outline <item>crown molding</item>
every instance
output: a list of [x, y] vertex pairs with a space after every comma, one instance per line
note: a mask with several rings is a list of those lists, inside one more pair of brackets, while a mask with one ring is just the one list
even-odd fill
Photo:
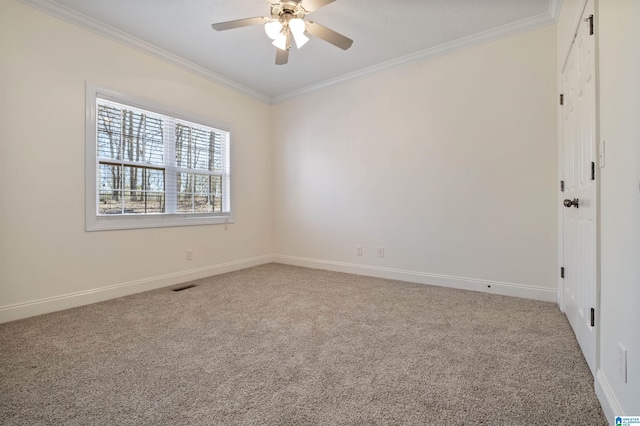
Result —
[[262, 102], [270, 104], [273, 100], [269, 96], [213, 72], [203, 67], [193, 63], [124, 32], [114, 28], [64, 6], [49, 0], [17, 0], [20, 2], [66, 21], [72, 23], [117, 42], [149, 55], [208, 80], [241, 93]]
[[[532, 30], [556, 23], [557, 17], [553, 17], [551, 12], [541, 14], [499, 27], [469, 36], [395, 59], [334, 78], [287, 93], [272, 97], [272, 103], [277, 103], [318, 91], [367, 77], [377, 73], [406, 66], [467, 48]], [[550, 6], [559, 8], [559, 6], [553, 6], [554, 2], [559, 4], [561, 0], [551, 0]]]
[[562, 3], [562, 0], [550, 0], [549, 5], [549, 11], [548, 11], [550, 15], [553, 19], [555, 23], [557, 23]]
[[74, 24], [156, 58], [208, 80], [268, 104], [274, 104], [367, 77], [377, 73], [406, 66], [457, 51], [556, 23], [563, 0], [550, 0], [548, 12], [443, 44], [347, 74], [280, 95], [270, 96], [234, 81], [158, 47], [50, 0], [17, 0], [22, 3]]

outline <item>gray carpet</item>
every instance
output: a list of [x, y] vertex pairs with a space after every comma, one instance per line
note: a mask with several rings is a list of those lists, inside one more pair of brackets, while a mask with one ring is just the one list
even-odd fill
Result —
[[554, 304], [507, 297], [271, 264], [192, 282], [199, 286], [179, 292], [163, 289], [0, 325], [0, 423], [4, 425], [132, 425], [136, 424], [203, 425], [304, 425], [545, 424], [606, 425], [594, 391], [592, 378], [565, 317]]

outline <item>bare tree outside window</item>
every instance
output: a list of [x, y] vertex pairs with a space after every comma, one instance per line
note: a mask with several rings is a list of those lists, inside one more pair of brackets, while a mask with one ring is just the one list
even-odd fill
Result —
[[[228, 190], [228, 182], [224, 182], [228, 174], [228, 165], [225, 169], [225, 158], [228, 154], [228, 132], [175, 119], [106, 100], [98, 100], [97, 107], [97, 202], [99, 215], [158, 214], [168, 212], [183, 213], [221, 213], [225, 211], [223, 191]], [[167, 207], [167, 181], [172, 182], [175, 178], [175, 195], [169, 198], [176, 203]], [[173, 135], [171, 150], [167, 151], [165, 136], [167, 132]], [[174, 159], [167, 158], [167, 152], [175, 152], [175, 163], [166, 163]], [[173, 173], [169, 180], [166, 173]]]
[[178, 212], [222, 212], [222, 185], [223, 177], [219, 174], [211, 174], [221, 171], [222, 143], [221, 134], [214, 130], [194, 127], [177, 123], [175, 132], [176, 136], [176, 164], [178, 169], [183, 169], [177, 174]]
[[99, 214], [165, 213], [165, 172], [163, 167], [164, 155], [162, 119], [149, 116], [141, 112], [106, 104], [98, 104], [98, 141], [97, 152], [99, 159]]

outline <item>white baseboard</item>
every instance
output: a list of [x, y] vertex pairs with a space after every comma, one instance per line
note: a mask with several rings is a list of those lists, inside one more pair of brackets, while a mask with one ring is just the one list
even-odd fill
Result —
[[31, 301], [5, 306], [0, 306], [0, 323], [6, 322], [94, 303], [177, 284], [198, 279], [273, 262], [273, 258], [270, 254], [257, 257], [235, 261], [154, 277], [78, 292]]
[[556, 302], [556, 289], [519, 284], [450, 276], [382, 267], [338, 262], [281, 255], [273, 255], [273, 262], [297, 266], [335, 271], [367, 276], [397, 280], [409, 282], [476, 291], [509, 296], [552, 302]]
[[0, 306], [0, 323], [7, 322], [120, 297], [177, 284], [193, 280], [273, 262], [317, 269], [321, 269], [389, 279], [497, 294], [552, 302], [556, 302], [556, 292], [552, 289], [519, 284], [449, 276], [397, 269], [337, 262], [280, 255], [266, 255], [154, 277], [78, 292], [4, 306]]
[[[623, 416], [625, 415], [610, 386], [602, 370], [599, 369], [596, 374], [595, 385], [595, 391], [605, 414], [607, 420], [612, 426], [615, 425], [614, 420], [616, 416]], [[629, 415], [633, 415], [636, 413], [632, 413]]]

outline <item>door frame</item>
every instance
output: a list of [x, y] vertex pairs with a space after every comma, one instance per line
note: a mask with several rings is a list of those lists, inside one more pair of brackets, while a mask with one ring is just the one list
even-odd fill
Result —
[[[559, 97], [563, 92], [563, 81], [562, 76], [568, 60], [574, 40], [581, 22], [582, 16], [589, 1], [594, 1], [595, 49], [594, 53], [595, 69], [595, 103], [596, 115], [595, 124], [596, 154], [595, 158], [596, 168], [596, 178], [595, 182], [596, 188], [595, 200], [596, 204], [596, 241], [595, 326], [595, 374], [600, 370], [600, 309], [601, 265], [600, 240], [601, 230], [600, 209], [601, 183], [600, 179], [601, 159], [600, 121], [599, 52], [598, 0], [580, 0], [576, 13], [573, 19], [569, 36], [563, 43], [557, 71], [558, 102], [557, 115], [558, 169], [557, 203], [558, 209], [558, 270], [557, 303], [561, 311], [566, 314], [564, 300], [564, 281], [560, 274], [560, 268], [564, 263], [564, 215], [563, 206], [564, 194], [561, 190], [560, 183], [564, 178], [563, 131], [563, 109], [559, 101]], [[594, 382], [597, 377], [594, 373]]]

